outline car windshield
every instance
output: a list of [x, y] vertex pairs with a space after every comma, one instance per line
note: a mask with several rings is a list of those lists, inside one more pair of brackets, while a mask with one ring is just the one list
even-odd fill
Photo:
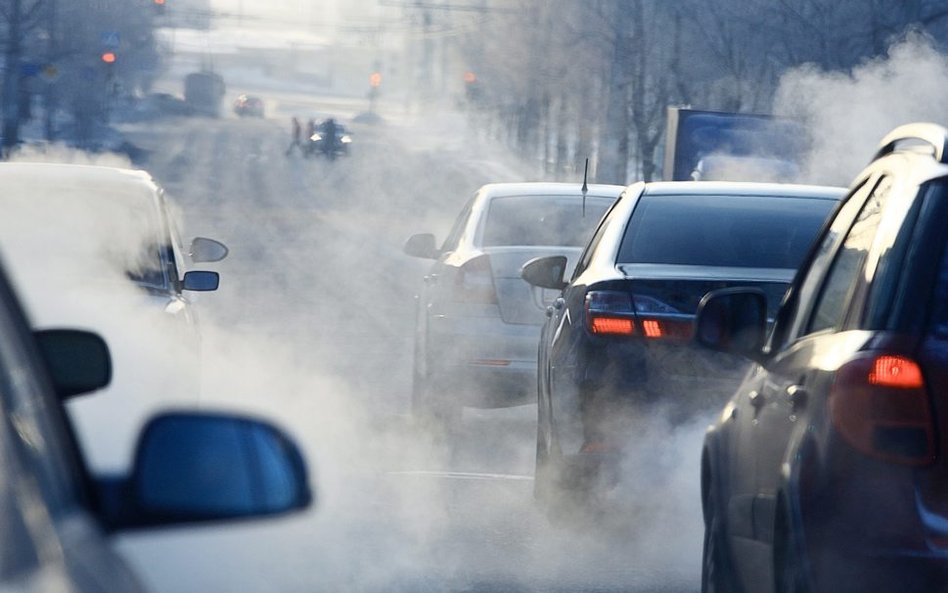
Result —
[[767, 196], [674, 195], [644, 195], [634, 211], [621, 245], [616, 263], [646, 263], [730, 267], [794, 269], [798, 267], [816, 233], [835, 204], [833, 200], [800, 197]]
[[596, 196], [587, 196], [584, 213], [582, 199], [578, 196], [512, 196], [494, 198], [490, 203], [481, 241], [482, 247], [513, 246], [565, 246], [580, 247], [584, 245], [597, 224], [614, 199]]

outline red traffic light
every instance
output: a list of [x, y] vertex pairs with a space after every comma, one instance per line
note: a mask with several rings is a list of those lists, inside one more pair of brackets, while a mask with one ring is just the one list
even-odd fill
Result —
[[162, 6], [166, 4], [166, 0], [153, 0], [155, 5], [159, 5]]
[[116, 54], [113, 52], [103, 52], [100, 57], [101, 61], [107, 64], [112, 64], [116, 62], [117, 58]]
[[378, 72], [374, 72], [369, 76], [370, 87], [376, 88], [380, 86], [382, 79], [382, 75]]
[[477, 77], [475, 73], [471, 71], [465, 71], [463, 78], [465, 83], [472, 84], [477, 82]]

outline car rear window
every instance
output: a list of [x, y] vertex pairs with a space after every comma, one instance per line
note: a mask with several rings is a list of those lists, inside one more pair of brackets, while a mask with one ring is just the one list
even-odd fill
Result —
[[644, 263], [734, 267], [795, 269], [799, 266], [815, 236], [836, 202], [832, 200], [800, 197], [703, 195], [657, 196], [646, 194], [641, 198], [632, 215], [620, 248], [617, 263]]
[[489, 205], [481, 243], [483, 247], [502, 246], [584, 246], [598, 223], [615, 199], [596, 196], [587, 196], [584, 216], [582, 199], [578, 194], [576, 197], [566, 196], [518, 196], [494, 198]]

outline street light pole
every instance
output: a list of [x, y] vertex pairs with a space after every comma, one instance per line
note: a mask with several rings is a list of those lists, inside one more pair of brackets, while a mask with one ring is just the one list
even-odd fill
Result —
[[4, 158], [8, 156], [11, 149], [18, 144], [19, 121], [20, 115], [19, 110], [22, 43], [21, 34], [21, 0], [12, 0], [10, 6], [7, 48], [5, 54], [5, 67], [3, 79], [3, 108], [2, 145]]
[[[55, 63], [57, 59], [57, 44], [56, 9], [57, 0], [47, 0], [47, 32], [48, 36], [47, 51], [46, 69], [56, 69]], [[55, 84], [51, 77], [46, 82], [44, 101], [44, 135], [47, 142], [52, 142], [54, 138], [54, 115], [56, 107]]]

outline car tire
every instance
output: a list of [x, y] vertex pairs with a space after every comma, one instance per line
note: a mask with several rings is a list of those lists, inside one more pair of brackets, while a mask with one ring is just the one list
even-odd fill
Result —
[[735, 591], [732, 568], [726, 546], [725, 526], [720, 515], [720, 510], [714, 492], [715, 485], [712, 483], [709, 487], [707, 506], [708, 514], [705, 523], [705, 528], [702, 559], [702, 570], [701, 593], [730, 593]]
[[450, 389], [447, 382], [441, 374], [431, 371], [430, 366], [427, 372], [415, 372], [412, 391], [412, 415], [416, 423], [439, 432], [448, 433], [454, 431], [460, 423], [461, 417], [461, 407], [450, 401]]

